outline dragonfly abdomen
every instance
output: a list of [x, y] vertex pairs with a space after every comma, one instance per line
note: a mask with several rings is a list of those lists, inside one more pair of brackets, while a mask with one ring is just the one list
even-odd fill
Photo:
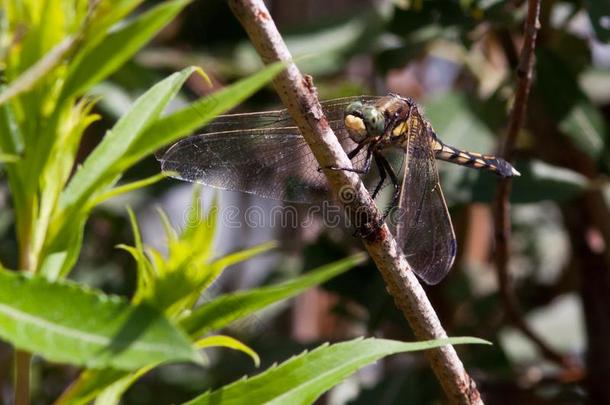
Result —
[[484, 155], [461, 150], [448, 145], [443, 144], [440, 140], [436, 139], [436, 144], [434, 148], [436, 158], [442, 160], [452, 163], [461, 165], [477, 169], [489, 170], [503, 177], [519, 176], [520, 174], [512, 165], [505, 160], [492, 155]]

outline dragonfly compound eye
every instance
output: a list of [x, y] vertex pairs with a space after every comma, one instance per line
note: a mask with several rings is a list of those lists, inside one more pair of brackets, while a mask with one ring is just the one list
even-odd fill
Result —
[[363, 141], [367, 137], [368, 133], [363, 118], [362, 112], [363, 106], [361, 102], [353, 102], [345, 109], [344, 120], [345, 127], [348, 131], [350, 137], [354, 142], [359, 143]]
[[376, 107], [364, 107], [362, 111], [364, 122], [368, 131], [370, 135], [377, 136], [382, 134], [384, 130], [385, 126], [385, 118], [382, 112], [375, 108]]
[[345, 112], [345, 116], [352, 115], [361, 116], [362, 114], [363, 105], [361, 101], [356, 101], [351, 103], [346, 107]]

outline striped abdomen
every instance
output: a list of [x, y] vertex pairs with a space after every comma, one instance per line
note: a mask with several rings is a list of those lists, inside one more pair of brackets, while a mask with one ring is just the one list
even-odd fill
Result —
[[492, 171], [503, 177], [519, 176], [520, 174], [510, 163], [500, 158], [490, 155], [484, 155], [477, 153], [473, 153], [457, 149], [451, 146], [444, 144], [437, 138], [434, 143], [435, 158], [457, 164], [477, 169], [483, 169]]

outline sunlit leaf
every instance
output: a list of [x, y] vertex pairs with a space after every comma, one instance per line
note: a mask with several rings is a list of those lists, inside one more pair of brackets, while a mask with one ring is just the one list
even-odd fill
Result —
[[56, 405], [75, 405], [88, 404], [106, 388], [110, 387], [116, 382], [121, 381], [132, 375], [125, 371], [113, 369], [90, 369], [82, 372], [76, 382], [69, 387], [55, 402]]
[[323, 283], [331, 278], [336, 276], [363, 262], [366, 257], [362, 255], [355, 255], [312, 271], [298, 278], [279, 284], [238, 292], [222, 295], [209, 302], [202, 304], [180, 323], [191, 336], [199, 336], [211, 330], [217, 330], [237, 320], [248, 316], [257, 311], [274, 303], [297, 295], [307, 289]]
[[195, 69], [190, 67], [168, 77], [154, 86], [136, 101], [130, 111], [125, 114], [106, 135], [102, 141], [88, 157], [81, 168], [77, 171], [60, 198], [60, 207], [65, 208], [82, 204], [86, 198], [94, 192], [97, 187], [117, 176], [117, 162], [126, 154], [130, 147], [138, 138], [144, 128], [157, 118], [168, 103]]
[[101, 81], [118, 68], [130, 58], [164, 26], [170, 21], [188, 4], [189, 0], [175, 0], [162, 3], [113, 31], [97, 45], [88, 49], [71, 65], [62, 92], [61, 100], [74, 95], [79, 95], [88, 89], [92, 85]]
[[53, 69], [58, 66], [69, 51], [78, 43], [76, 36], [71, 36], [66, 38], [58, 44], [34, 65], [24, 72], [0, 93], [0, 106], [12, 98], [20, 94], [29, 90], [33, 87]]
[[[127, 389], [141, 377], [156, 366], [158, 364], [152, 364], [130, 373], [117, 380], [97, 394], [95, 401], [95, 405], [119, 405], [122, 396]], [[72, 401], [68, 404], [73, 405], [77, 403], [87, 403], [85, 402], [80, 402]]]
[[143, 2], [143, 0], [100, 0], [96, 7], [96, 11], [91, 21], [83, 49], [84, 53], [89, 48], [98, 44], [103, 37], [108, 33], [110, 27], [117, 23], [131, 12]]
[[184, 136], [188, 135], [196, 129], [210, 121], [218, 115], [227, 111], [242, 102], [269, 82], [280, 72], [285, 68], [285, 63], [278, 62], [268, 66], [248, 78], [239, 81], [209, 96], [204, 97], [185, 108], [161, 118], [151, 125], [131, 148], [125, 164], [135, 161]]
[[167, 177], [167, 173], [161, 173], [154, 175], [147, 178], [118, 186], [96, 197], [90, 204], [91, 207], [98, 205], [108, 200], [129, 192], [137, 190], [154, 184]]
[[21, 274], [0, 271], [0, 337], [22, 349], [40, 354], [49, 360], [94, 368], [110, 367], [129, 370], [136, 369], [151, 363], [173, 361], [183, 361], [200, 362], [199, 356], [183, 332], [175, 328], [158, 312], [147, 306], [131, 306], [122, 299], [105, 295], [70, 282], [50, 282], [41, 277], [27, 277]]
[[0, 154], [0, 163], [12, 163], [16, 162], [20, 160], [20, 157], [16, 155], [1, 153]]
[[214, 347], [223, 347], [241, 351], [251, 357], [257, 368], [260, 364], [260, 359], [256, 352], [255, 352], [249, 347], [237, 340], [233, 338], [228, 336], [218, 335], [210, 336], [201, 339], [196, 342], [195, 345], [197, 348], [202, 349]]
[[489, 342], [475, 338], [453, 338], [431, 341], [408, 343], [390, 340], [370, 338], [372, 339], [357, 340], [330, 345], [324, 345], [312, 351], [297, 356], [252, 378], [243, 379], [214, 391], [208, 392], [186, 403], [190, 405], [219, 404], [227, 405], [234, 404], [311, 404], [323, 393], [359, 369], [384, 357], [396, 353], [425, 350], [450, 344], [489, 344]]

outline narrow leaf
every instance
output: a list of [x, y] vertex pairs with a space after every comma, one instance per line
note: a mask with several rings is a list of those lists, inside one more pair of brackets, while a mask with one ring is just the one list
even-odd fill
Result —
[[163, 179], [167, 177], [167, 173], [159, 173], [159, 174], [151, 176], [147, 178], [126, 184], [116, 187], [96, 197], [90, 204], [91, 208], [92, 207], [96, 206], [108, 200], [121, 195], [138, 189], [143, 188], [158, 182]]
[[220, 404], [226, 405], [237, 404], [311, 404], [323, 393], [364, 366], [391, 354], [429, 349], [451, 344], [490, 344], [478, 338], [460, 337], [440, 340], [408, 343], [391, 340], [370, 338], [364, 340], [360, 339], [332, 345], [324, 345], [311, 352], [304, 353], [249, 379], [243, 379], [215, 391], [208, 392], [186, 403], [190, 405]]
[[277, 247], [277, 242], [267, 242], [259, 245], [224, 256], [210, 264], [210, 271], [202, 281], [199, 287], [202, 289], [208, 286], [221, 274], [223, 270], [230, 266], [244, 261]]
[[[23, 136], [14, 114], [14, 113], [10, 103], [0, 106], [0, 152], [8, 154], [13, 154], [18, 155], [22, 153], [24, 147], [23, 140]], [[4, 90], [4, 88], [0, 85], [0, 89]]]
[[132, 306], [122, 299], [84, 288], [74, 283], [65, 281], [53, 283], [42, 277], [29, 277], [16, 273], [0, 271], [0, 337], [19, 348], [40, 354], [51, 361], [95, 368], [109, 367], [127, 370], [137, 369], [152, 363], [183, 361], [199, 362], [200, 357], [183, 332], [177, 329], [160, 313], [147, 306]]
[[[152, 364], [136, 371], [127, 374], [109, 386], [103, 389], [95, 399], [95, 405], [119, 405], [122, 396], [136, 381], [159, 364]], [[71, 401], [69, 405], [74, 405]]]
[[[20, 156], [24, 148], [24, 144], [23, 135], [15, 116], [11, 102], [0, 106], [0, 154], [7, 156]], [[10, 165], [3, 168], [5, 172], [14, 202], [15, 216], [19, 218], [24, 216], [26, 193], [26, 187], [23, 181], [24, 177], [19, 169], [20, 167]], [[17, 225], [19, 228], [19, 221], [17, 218]], [[10, 159], [4, 161], [9, 163]], [[0, 89], [4, 88], [0, 85]]]
[[245, 317], [271, 304], [297, 295], [303, 291], [316, 285], [321, 284], [332, 278], [363, 262], [367, 256], [360, 254], [343, 259], [310, 272], [296, 279], [284, 283], [247, 291], [223, 295], [216, 298], [212, 301], [203, 304], [193, 311], [194, 312], [180, 323], [190, 336], [199, 336], [212, 330], [218, 330], [234, 321]]
[[195, 346], [200, 349], [210, 348], [211, 347], [224, 347], [233, 349], [238, 350], [243, 352], [252, 358], [257, 368], [260, 364], [260, 359], [257, 353], [253, 351], [250, 347], [231, 337], [222, 335], [215, 335], [201, 339], [195, 343]]
[[55, 405], [83, 405], [88, 404], [105, 389], [109, 389], [114, 383], [118, 383], [130, 379], [133, 374], [123, 370], [109, 369], [89, 369], [83, 371], [76, 382], [69, 386], [67, 390], [55, 401]]
[[154, 86], [142, 96], [137, 99], [130, 111], [126, 113], [106, 135], [102, 141], [88, 157], [81, 168], [76, 173], [62, 194], [60, 200], [60, 205], [64, 208], [74, 205], [78, 206], [103, 182], [115, 177], [118, 169], [117, 163], [141, 133], [144, 128], [158, 117], [167, 104], [176, 93], [195, 68], [189, 67], [170, 76]]
[[160, 148], [189, 134], [196, 129], [206, 124], [218, 115], [227, 111], [242, 102], [269, 82], [280, 72], [285, 68], [285, 63], [278, 62], [270, 65], [253, 75], [237, 82], [209, 96], [202, 98], [183, 109], [162, 118], [153, 123], [130, 149], [130, 155], [126, 158], [127, 162], [137, 161], [143, 157], [153, 153]]
[[98, 44], [108, 33], [110, 27], [117, 23], [131, 12], [143, 2], [143, 0], [102, 0], [97, 5], [93, 16], [90, 20], [90, 25], [83, 46], [83, 51]]
[[20, 158], [19, 156], [11, 154], [0, 153], [0, 163], [12, 163], [16, 162], [21, 159]]

